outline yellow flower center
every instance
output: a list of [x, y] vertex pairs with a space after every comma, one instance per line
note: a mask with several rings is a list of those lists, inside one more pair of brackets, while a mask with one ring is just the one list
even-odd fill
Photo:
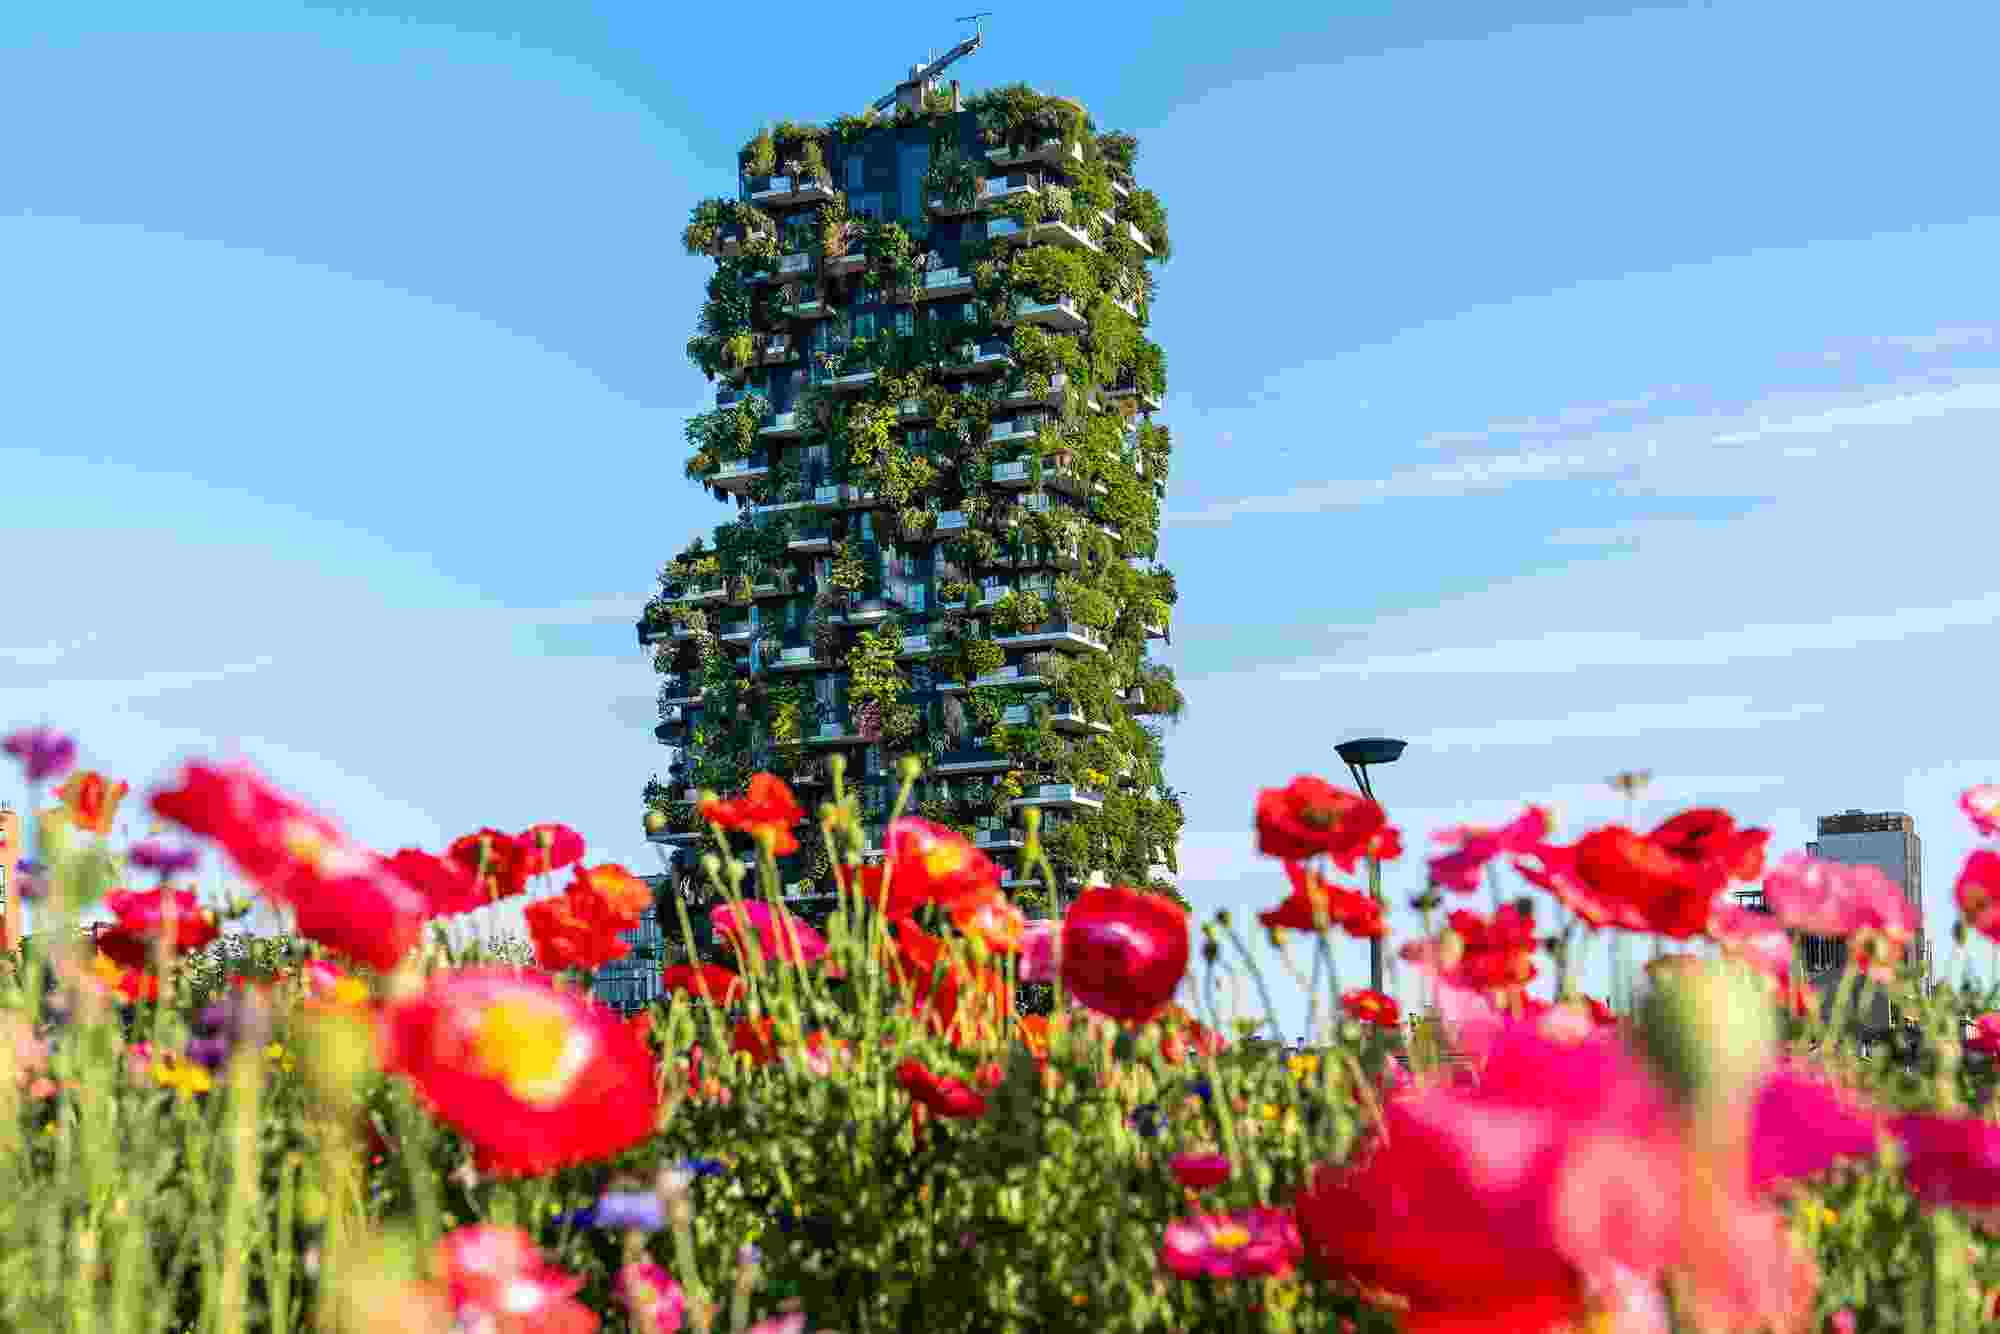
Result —
[[944, 878], [956, 873], [964, 867], [966, 860], [965, 850], [958, 844], [938, 842], [926, 850], [922, 856], [922, 862], [928, 875], [933, 878]]
[[367, 1002], [369, 993], [366, 984], [356, 978], [344, 977], [334, 984], [333, 999], [338, 1003], [346, 1005], [362, 1005]]
[[1247, 1246], [1252, 1240], [1250, 1233], [1239, 1225], [1231, 1224], [1220, 1228], [1211, 1233], [1210, 1242], [1214, 1248], [1231, 1251]]
[[589, 1045], [570, 1029], [561, 1010], [525, 1000], [494, 1002], [481, 1016], [474, 1039], [474, 1055], [485, 1073], [501, 1081], [516, 1098], [544, 1106], [560, 1100], [583, 1063]]

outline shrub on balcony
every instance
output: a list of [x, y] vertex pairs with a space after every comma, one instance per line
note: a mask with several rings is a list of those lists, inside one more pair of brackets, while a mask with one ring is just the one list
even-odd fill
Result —
[[953, 148], [943, 152], [934, 152], [923, 180], [923, 190], [927, 200], [937, 199], [953, 210], [970, 209], [976, 201], [984, 173], [983, 164], [977, 164]]
[[1038, 593], [1010, 590], [994, 607], [991, 614], [992, 626], [1003, 636], [1026, 634], [1042, 625], [1048, 618], [1048, 606]]

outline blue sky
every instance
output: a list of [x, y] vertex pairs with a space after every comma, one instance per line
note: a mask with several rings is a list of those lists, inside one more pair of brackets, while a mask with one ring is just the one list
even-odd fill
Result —
[[[1081, 98], [1101, 124], [1141, 135], [1140, 175], [1170, 206], [1177, 258], [1161, 271], [1154, 334], [1169, 352], [1176, 461], [1163, 549], [1184, 590], [1171, 649], [1191, 710], [1168, 738], [1168, 777], [1188, 794], [1183, 889], [1203, 909], [1273, 904], [1282, 878], [1249, 851], [1255, 787], [1336, 768], [1331, 745], [1360, 726], [1411, 739], [1378, 788], [1416, 844], [1444, 823], [1503, 820], [1523, 798], [1559, 802], [1568, 834], [1621, 813], [1604, 775], [1651, 767], [1644, 821], [1715, 801], [1798, 847], [1816, 814], [1858, 806], [1918, 816], [1932, 929], [1948, 927], [1950, 885], [1970, 843], [1954, 795], [2000, 772], [1990, 688], [2000, 610], [1989, 571], [2000, 401], [2000, 185], [1987, 170], [1986, 62], [2000, 19], [1988, 5], [1823, 6], [1419, 4], [1005, 8], [958, 74], [971, 89], [1022, 79]], [[766, 6], [749, 30], [728, 12], [649, 5], [307, 5], [15, 6], [0, 17], [1, 532], [0, 723], [53, 720], [80, 734], [91, 762], [145, 784], [185, 756], [237, 747], [384, 849], [551, 818], [574, 823], [602, 855], [650, 871], [637, 794], [665, 757], [650, 736], [655, 682], [630, 628], [660, 562], [724, 512], [681, 480], [680, 423], [710, 392], [681, 354], [706, 268], [677, 245], [691, 203], [732, 189], [733, 151], [762, 121], [855, 111], [960, 32], [942, 10], [886, 4], [837, 23], [823, 7]], [[1421, 879], [1414, 857], [1387, 875], [1404, 895]]]

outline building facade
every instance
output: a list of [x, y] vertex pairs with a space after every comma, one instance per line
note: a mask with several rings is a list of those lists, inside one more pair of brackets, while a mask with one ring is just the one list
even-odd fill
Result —
[[[737, 194], [697, 204], [683, 241], [716, 264], [687, 354], [718, 386], [715, 408], [688, 421], [686, 476], [731, 509], [727, 519], [668, 562], [637, 630], [662, 679], [657, 737], [674, 751], [666, 780], [647, 784], [648, 832], [687, 868], [707, 837], [693, 803], [697, 791], [737, 792], [760, 769], [786, 777], [809, 812], [832, 795], [830, 757], [842, 755], [871, 849], [878, 852], [905, 755], [924, 769], [909, 812], [958, 828], [1006, 867], [1006, 885], [1034, 916], [1095, 875], [1170, 892], [1182, 809], [1163, 776], [1159, 721], [1182, 707], [1171, 670], [1153, 656], [1177, 597], [1173, 575], [1156, 560], [1171, 437], [1155, 419], [1165, 387], [1165, 356], [1149, 338], [1154, 264], [1168, 255], [1165, 209], [1133, 176], [1136, 139], [1097, 130], [1080, 104], [1017, 85], [964, 100], [953, 86], [907, 85], [894, 112], [762, 130], [742, 151]], [[810, 816], [781, 872], [789, 893], [824, 895], [832, 865]], [[1043, 885], [1018, 864], [1032, 808], [1058, 884]]]
[[[1915, 939], [1906, 947], [1904, 961], [1928, 978], [1931, 959], [1929, 938], [1922, 926], [1923, 902], [1921, 868], [1921, 843], [1910, 815], [1898, 812], [1868, 812], [1854, 809], [1817, 819], [1817, 840], [1806, 845], [1807, 854], [1846, 865], [1870, 865], [1881, 871], [1901, 889], [1904, 899], [1917, 909], [1920, 925]], [[1846, 960], [1846, 942], [1807, 937], [1803, 951], [1809, 973], [1836, 973]]]
[[[633, 1012], [647, 1007], [660, 997], [665, 939], [654, 907], [649, 908], [634, 929], [619, 934], [631, 949], [628, 957], [599, 967], [592, 977], [592, 994], [598, 1000], [623, 1012]], [[644, 877], [654, 892], [656, 907], [667, 876]]]

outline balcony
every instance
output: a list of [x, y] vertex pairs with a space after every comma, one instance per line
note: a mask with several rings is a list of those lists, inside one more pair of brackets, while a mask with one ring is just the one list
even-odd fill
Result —
[[1083, 478], [1075, 470], [1066, 455], [1053, 462], [1045, 460], [1042, 472], [1042, 482], [1045, 487], [1074, 496], [1081, 496], [1086, 488]]
[[1048, 378], [1048, 387], [1040, 393], [1034, 393], [1024, 384], [1013, 386], [1001, 397], [1001, 404], [1012, 407], [1021, 407], [1041, 405], [1058, 408], [1062, 405], [1069, 382], [1067, 372], [1058, 372]]
[[735, 405], [751, 394], [751, 390], [744, 386], [726, 384], [717, 390], [716, 401], [717, 408], [727, 408]]
[[968, 525], [964, 513], [957, 510], [939, 511], [933, 529], [934, 535], [941, 535], [950, 532], [964, 532]]
[[975, 344], [963, 344], [955, 354], [955, 360], [944, 368], [947, 372], [964, 374], [985, 372], [1011, 368], [1014, 364], [1011, 352], [1011, 344], [1008, 340], [995, 338]]
[[1066, 142], [1059, 136], [1044, 141], [1039, 145], [1023, 148], [1005, 148], [988, 150], [986, 157], [997, 166], [1010, 166], [1028, 163], [1042, 163], [1055, 166], [1082, 165], [1083, 155], [1080, 143]]
[[815, 320], [828, 317], [832, 312], [832, 307], [815, 292], [809, 296], [803, 294], [799, 300], [781, 305], [781, 313], [788, 318], [799, 320]]
[[868, 262], [867, 256], [859, 250], [850, 250], [845, 254], [825, 260], [822, 267], [825, 274], [831, 277], [837, 277], [860, 272], [866, 269]]
[[825, 746], [863, 744], [866, 740], [845, 720], [833, 720], [820, 723], [814, 731], [806, 740], [808, 745]]
[[1107, 647], [1105, 638], [1095, 629], [1059, 618], [1052, 618], [1041, 626], [1027, 633], [999, 638], [994, 641], [1004, 648], [1054, 648], [1072, 650], [1096, 649], [1103, 650]]
[[1045, 679], [1038, 675], [1024, 674], [1018, 665], [1010, 665], [990, 674], [977, 677], [968, 685], [960, 682], [950, 681], [941, 683], [936, 687], [939, 693], [961, 693], [970, 688], [978, 688], [1006, 686], [1035, 687], [1046, 685]]
[[1003, 707], [998, 721], [1001, 726], [1027, 726], [1031, 721], [1032, 713], [1028, 704], [1015, 704]]
[[1050, 711], [1049, 722], [1052, 728], [1071, 734], [1095, 733], [1108, 735], [1112, 730], [1110, 725], [1090, 720], [1084, 712], [1072, 706], [1061, 706]]
[[1025, 847], [1024, 834], [1010, 827], [999, 826], [978, 829], [975, 833], [973, 845], [982, 851], [988, 853], [1017, 851]]
[[1051, 301], [1021, 300], [1012, 315], [1013, 321], [1034, 324], [1064, 332], [1080, 332], [1088, 327], [1088, 321], [1080, 312], [1074, 299], [1066, 295]]
[[1019, 509], [1024, 512], [1049, 513], [1054, 509], [1053, 498], [1045, 494], [1022, 496], [1018, 503]]
[[754, 630], [750, 622], [747, 620], [723, 622], [718, 628], [718, 636], [722, 643], [734, 647], [748, 648], [754, 636]]
[[830, 202], [835, 196], [829, 182], [821, 179], [796, 178], [786, 175], [750, 180], [749, 198], [751, 202], [760, 206], [783, 206], [799, 204]]
[[814, 268], [814, 256], [806, 251], [781, 256], [776, 263], [775, 275], [779, 280], [810, 274]]
[[993, 484], [1013, 488], [1023, 488], [1030, 485], [1030, 464], [1027, 459], [995, 463], [991, 469], [991, 479]]
[[992, 244], [1049, 244], [1097, 252], [1101, 249], [1088, 235], [1061, 218], [1048, 218], [1032, 224], [1025, 224], [1012, 217], [988, 219], [985, 238]]
[[1003, 600], [1011, 590], [998, 584], [981, 587], [974, 606], [974, 610], [989, 610]]
[[931, 420], [934, 415], [924, 399], [919, 397], [900, 399], [898, 406], [898, 417], [901, 422], [909, 422]]
[[859, 595], [851, 595], [843, 618], [845, 624], [852, 626], [869, 626], [877, 624], [895, 615], [899, 609], [896, 605], [881, 597], [866, 597]]
[[706, 481], [712, 486], [720, 490], [737, 493], [747, 490], [751, 483], [768, 477], [771, 470], [767, 461], [761, 461], [754, 456], [750, 459], [729, 461], [721, 464], [706, 475]]
[[1157, 624], [1149, 622], [1144, 625], [1144, 633], [1148, 639], [1159, 640], [1166, 640], [1168, 636], [1167, 627], [1163, 624]]
[[779, 364], [793, 360], [796, 355], [796, 347], [790, 336], [786, 334], [768, 335], [757, 349], [756, 358], [757, 364], [768, 365]]
[[906, 635], [902, 636], [898, 657], [907, 658], [926, 656], [933, 650], [928, 634]]
[[1134, 321], [1139, 322], [1141, 318], [1136, 304], [1121, 298], [1107, 295], [1107, 300]]
[[1015, 890], [1027, 888], [1041, 888], [1041, 879], [1038, 875], [1025, 874], [1020, 870], [1009, 870], [1004, 873], [999, 886], [1002, 890]]
[[928, 772], [934, 776], [957, 776], [1005, 772], [1012, 767], [1012, 761], [1007, 757], [987, 749], [977, 748], [967, 748], [943, 752]]
[[759, 431], [759, 438], [783, 440], [801, 439], [806, 433], [806, 419], [795, 410], [778, 413], [773, 413]]
[[808, 645], [781, 647], [775, 657], [766, 660], [766, 664], [770, 670], [781, 672], [816, 670], [831, 664], [814, 656], [814, 649]]
[[829, 382], [830, 388], [837, 393], [857, 392], [875, 383], [878, 377], [878, 372], [872, 369], [833, 376]]
[[719, 575], [713, 575], [698, 583], [684, 584], [682, 593], [665, 599], [670, 605], [683, 606], [699, 606], [721, 601], [727, 595], [724, 583]]
[[732, 224], [724, 228], [718, 236], [714, 249], [716, 255], [720, 257], [736, 257], [741, 255], [746, 244], [770, 238], [770, 233], [762, 227], [747, 227], [741, 224]]
[[925, 273], [914, 294], [917, 300], [934, 300], [968, 296], [974, 292], [974, 280], [971, 274], [963, 272], [956, 268], [946, 268]]
[[1037, 412], [1009, 418], [995, 418], [991, 424], [989, 442], [995, 445], [1030, 441], [1038, 436], [1047, 419]]
[[1104, 397], [1109, 400], [1135, 399], [1142, 410], [1151, 412], [1161, 410], [1162, 404], [1160, 398], [1149, 391], [1139, 388], [1134, 380], [1126, 380], [1102, 391]]
[[831, 553], [838, 544], [828, 528], [815, 528], [795, 535], [787, 543], [788, 553], [814, 555]]
[[700, 703], [704, 689], [690, 677], [670, 675], [662, 678], [661, 703], [667, 705], [686, 706]]
[[1121, 224], [1126, 238], [1134, 244], [1145, 254], [1149, 256], [1155, 254], [1154, 249], [1141, 231], [1132, 223], [1128, 221]]
[[1044, 783], [1010, 802], [1012, 809], [1039, 807], [1064, 810], [1101, 810], [1104, 798], [1102, 794], [1071, 784], [1058, 784]]

